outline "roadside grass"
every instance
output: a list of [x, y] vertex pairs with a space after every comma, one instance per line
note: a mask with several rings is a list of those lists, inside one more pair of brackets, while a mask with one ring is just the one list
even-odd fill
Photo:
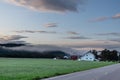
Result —
[[80, 61], [64, 60], [60, 60], [44, 59], [35, 59], [19, 58], [20, 59], [16, 58], [0, 58], [0, 80], [38, 80], [44, 78], [46, 78], [59, 75], [75, 72], [80, 71], [96, 68], [105, 66], [115, 64], [115, 62], [94, 62]]

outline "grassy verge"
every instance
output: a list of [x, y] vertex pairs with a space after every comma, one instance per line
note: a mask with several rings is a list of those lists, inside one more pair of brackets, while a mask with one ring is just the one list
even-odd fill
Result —
[[14, 58], [15, 59], [11, 58], [0, 58], [0, 80], [35, 80], [43, 78], [51, 77], [52, 76], [56, 76], [58, 75], [70, 73], [80, 71], [96, 68], [108, 65], [114, 64], [116, 63], [110, 62], [90, 62], [80, 61], [64, 60], [60, 60], [44, 59], [24, 59], [20, 58], [22, 59]]

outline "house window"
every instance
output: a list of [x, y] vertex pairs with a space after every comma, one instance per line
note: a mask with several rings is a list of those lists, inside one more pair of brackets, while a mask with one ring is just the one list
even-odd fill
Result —
[[86, 59], [88, 59], [87, 57]]
[[92, 59], [91, 57], [90, 59]]

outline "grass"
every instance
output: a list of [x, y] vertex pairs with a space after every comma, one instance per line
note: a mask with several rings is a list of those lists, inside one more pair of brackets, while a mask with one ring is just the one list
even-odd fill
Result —
[[90, 62], [80, 61], [64, 60], [60, 60], [44, 59], [32, 59], [20, 58], [22, 59], [14, 58], [0, 58], [0, 80], [38, 80], [40, 79], [58, 75], [70, 73], [80, 71], [86, 70], [94, 68], [96, 68], [108, 65], [115, 64], [112, 62]]

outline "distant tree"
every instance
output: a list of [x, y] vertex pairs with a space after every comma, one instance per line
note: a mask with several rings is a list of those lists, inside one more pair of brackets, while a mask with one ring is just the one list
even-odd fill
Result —
[[115, 50], [112, 51], [105, 49], [101, 52], [100, 57], [102, 62], [103, 61], [118, 61], [118, 52]]
[[120, 64], [120, 51], [118, 54], [118, 60]]
[[1, 46], [0, 51], [0, 57], [4, 57], [17, 58], [56, 58], [54, 57], [62, 59], [65, 57], [63, 56], [69, 55], [67, 53], [60, 51], [47, 51], [43, 52], [29, 51], [20, 50], [18, 51], [19, 50], [14, 50], [3, 48]]
[[118, 52], [115, 50], [114, 50], [110, 52], [110, 60], [113, 61], [117, 61], [118, 59]]
[[101, 57], [101, 61], [109, 61], [110, 59], [110, 50], [105, 49], [101, 52], [100, 59]]
[[94, 54], [96, 59], [98, 59], [98, 55], [96, 50], [94, 50], [90, 51]]

